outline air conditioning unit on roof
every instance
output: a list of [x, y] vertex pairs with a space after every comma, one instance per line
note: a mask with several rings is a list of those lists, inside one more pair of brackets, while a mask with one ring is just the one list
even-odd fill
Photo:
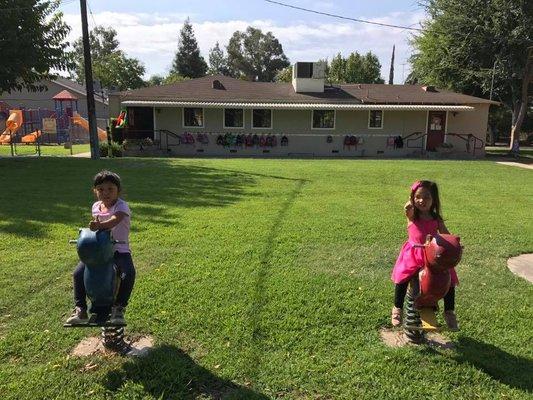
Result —
[[324, 62], [296, 62], [293, 67], [293, 77], [292, 81], [295, 92], [324, 92], [324, 86], [325, 70], [326, 66]]

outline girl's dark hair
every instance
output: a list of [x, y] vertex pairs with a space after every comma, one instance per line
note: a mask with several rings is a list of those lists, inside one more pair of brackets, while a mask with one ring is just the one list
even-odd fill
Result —
[[93, 185], [93, 187], [97, 187], [96, 186], [105, 182], [108, 182], [113, 184], [116, 185], [119, 190], [121, 189], [121, 180], [118, 174], [115, 173], [107, 170], [102, 170], [94, 176]]
[[[417, 188], [411, 191], [410, 198], [412, 204], [414, 204], [414, 196], [417, 189], [421, 187], [428, 189], [431, 195], [432, 199], [432, 205], [430, 211], [431, 215], [436, 219], [443, 220], [441, 213], [441, 208], [439, 196], [438, 187], [436, 183], [432, 181], [425, 180], [421, 180], [416, 184], [412, 186]], [[414, 218], [415, 220], [419, 219], [419, 212], [417, 208], [413, 206], [414, 210]]]

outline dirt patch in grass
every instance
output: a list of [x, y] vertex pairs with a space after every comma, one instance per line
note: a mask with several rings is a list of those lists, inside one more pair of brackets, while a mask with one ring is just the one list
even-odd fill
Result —
[[[415, 345], [410, 343], [404, 334], [403, 330], [394, 330], [386, 328], [382, 328], [380, 331], [380, 336], [382, 340], [387, 346], [392, 347], [403, 347], [409, 345]], [[424, 344], [433, 347], [444, 349], [453, 349], [455, 344], [441, 334], [432, 332], [426, 333], [427, 340]]]
[[[75, 347], [71, 353], [72, 356], [79, 357], [84, 357], [94, 355], [118, 356], [120, 354], [116, 352], [108, 350], [104, 347], [100, 337], [96, 336], [97, 337], [89, 337], [84, 339]], [[155, 342], [151, 336], [138, 336], [140, 337], [127, 338], [125, 339], [132, 349], [125, 355], [132, 356], [144, 356], [150, 352]]]

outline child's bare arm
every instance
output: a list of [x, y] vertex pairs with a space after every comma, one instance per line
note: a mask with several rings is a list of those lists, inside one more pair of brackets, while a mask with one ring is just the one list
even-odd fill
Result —
[[104, 221], [100, 221], [96, 220], [90, 222], [89, 227], [92, 231], [112, 229], [113, 228], [120, 223], [127, 214], [123, 212], [117, 212], [108, 219]]
[[409, 222], [413, 221], [414, 213], [414, 209], [413, 205], [410, 200], [404, 205], [404, 209], [405, 215]]

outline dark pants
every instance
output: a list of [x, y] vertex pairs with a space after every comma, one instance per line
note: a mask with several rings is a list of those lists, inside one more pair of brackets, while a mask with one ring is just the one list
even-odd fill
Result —
[[[394, 305], [399, 308], [403, 308], [404, 301], [408, 287], [409, 281], [403, 283], [395, 285]], [[454, 310], [455, 306], [455, 287], [450, 285], [450, 288], [444, 297], [444, 310], [446, 311], [450, 310]]]
[[[135, 281], [135, 268], [133, 264], [132, 258], [130, 253], [123, 253], [115, 252], [114, 257], [115, 264], [118, 269], [121, 282], [115, 303], [115, 305], [123, 306], [123, 307], [127, 306]], [[73, 276], [75, 305], [87, 309], [86, 292], [84, 282], [85, 263], [80, 262], [74, 271]]]

